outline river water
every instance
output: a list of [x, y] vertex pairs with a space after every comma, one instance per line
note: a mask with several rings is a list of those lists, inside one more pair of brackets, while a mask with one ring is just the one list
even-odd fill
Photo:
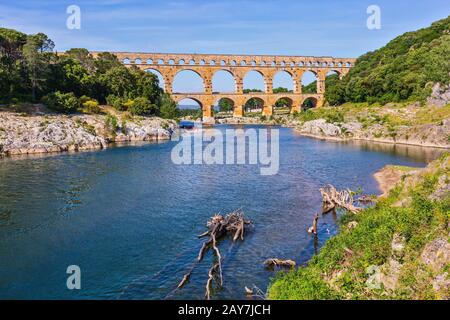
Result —
[[[271, 257], [295, 259], [299, 264], [305, 263], [327, 239], [337, 232], [336, 216], [329, 214], [319, 219], [319, 235], [316, 239], [307, 233], [315, 212], [320, 211], [321, 199], [318, 188], [330, 182], [338, 187], [361, 188], [367, 193], [379, 193], [373, 173], [387, 164], [422, 166], [439, 155], [439, 150], [381, 144], [325, 142], [297, 135], [291, 128], [278, 128], [280, 133], [280, 167], [277, 175], [262, 176], [257, 165], [174, 165], [171, 160], [171, 151], [176, 142], [152, 143], [114, 147], [102, 151], [0, 159], [0, 299], [203, 299], [208, 270], [212, 258], [210, 253], [194, 270], [189, 283], [179, 290], [172, 291], [195, 261], [201, 242], [196, 236], [204, 231], [207, 219], [215, 213], [225, 213], [241, 208], [254, 223], [253, 231], [247, 233], [244, 242], [221, 241], [220, 245], [223, 257], [224, 288], [213, 293], [214, 299], [245, 298], [244, 287], [255, 285], [264, 290], [275, 273], [264, 268], [263, 261]], [[81, 290], [68, 290], [66, 269], [71, 264], [81, 268]], [[233, 126], [216, 126], [222, 130]]]

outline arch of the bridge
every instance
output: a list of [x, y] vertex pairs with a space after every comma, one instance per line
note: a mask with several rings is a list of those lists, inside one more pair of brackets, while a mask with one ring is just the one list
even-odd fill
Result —
[[[273, 106], [278, 99], [285, 97], [293, 101], [291, 111], [300, 111], [302, 103], [308, 98], [314, 98], [317, 106], [321, 106], [324, 100], [325, 84], [325, 78], [330, 71], [334, 71], [341, 77], [346, 74], [355, 63], [355, 59], [349, 58], [319, 57], [285, 56], [250, 56], [228, 55], [173, 54], [132, 53], [122, 52], [113, 52], [121, 62], [128, 66], [134, 65], [143, 70], [153, 70], [159, 72], [163, 78], [165, 91], [170, 94], [176, 102], [186, 98], [190, 98], [198, 102], [201, 106], [205, 117], [212, 117], [212, 107], [215, 102], [222, 97], [232, 100], [234, 104], [234, 115], [238, 116], [243, 115], [243, 107], [248, 99], [259, 98], [264, 102], [263, 114], [272, 114]], [[203, 82], [204, 91], [200, 93], [181, 93], [173, 92], [173, 82], [176, 75], [183, 70], [189, 70], [198, 74]], [[235, 93], [217, 93], [212, 91], [212, 82], [214, 74], [221, 70], [229, 72], [235, 81]], [[265, 85], [264, 92], [244, 94], [244, 78], [249, 71], [257, 71], [262, 75]], [[273, 93], [273, 80], [276, 74], [281, 71], [285, 71], [291, 76], [293, 83], [293, 93]], [[317, 80], [317, 94], [302, 94], [302, 78], [304, 73], [309, 71], [315, 73]], [[99, 52], [91, 52], [94, 57]]]
[[284, 93], [274, 93], [270, 94], [258, 92], [251, 92], [247, 94], [225, 93], [206, 95], [202, 93], [175, 93], [171, 95], [177, 103], [185, 99], [190, 99], [196, 101], [201, 106], [204, 117], [212, 117], [214, 112], [213, 109], [214, 105], [217, 105], [220, 99], [229, 99], [233, 104], [233, 115], [239, 117], [244, 115], [245, 104], [251, 99], [254, 98], [260, 99], [264, 103], [262, 113], [268, 116], [272, 115], [275, 103], [279, 100], [285, 98], [292, 101], [290, 108], [290, 113], [301, 112], [302, 106], [306, 100], [311, 99], [314, 101], [315, 105], [319, 105], [323, 100], [323, 95], [319, 94], [306, 94]]
[[152, 70], [160, 73], [163, 79], [165, 91], [170, 94], [175, 93], [173, 90], [173, 82], [177, 74], [184, 71], [191, 71], [197, 74], [202, 79], [205, 94], [212, 94], [212, 81], [215, 74], [219, 71], [226, 71], [232, 76], [235, 83], [235, 93], [243, 93], [244, 89], [244, 79], [247, 74], [252, 71], [256, 71], [263, 77], [265, 93], [273, 93], [273, 80], [276, 74], [280, 72], [286, 72], [291, 76], [293, 85], [293, 93], [302, 93], [302, 77], [305, 72], [311, 72], [316, 76], [317, 82], [317, 93], [323, 94], [325, 90], [325, 79], [328, 73], [332, 71], [337, 73], [341, 77], [349, 72], [347, 69], [339, 68], [276, 68], [267, 69], [256, 67], [240, 67], [232, 68], [204, 66], [175, 66], [177, 67], [162, 65], [164, 66], [154, 65], [150, 66], [143, 64], [136, 66], [143, 70]]

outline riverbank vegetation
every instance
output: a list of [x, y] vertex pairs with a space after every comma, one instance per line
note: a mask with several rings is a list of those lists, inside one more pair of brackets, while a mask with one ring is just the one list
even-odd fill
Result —
[[101, 112], [95, 105], [107, 103], [120, 111], [127, 111], [135, 115], [156, 115], [165, 118], [176, 118], [178, 110], [174, 101], [159, 87], [158, 78], [154, 74], [142, 71], [135, 67], [128, 68], [121, 64], [115, 56], [107, 52], [101, 53], [95, 58], [89, 53], [87, 49], [77, 48], [69, 50], [63, 54], [54, 53], [54, 42], [42, 33], [28, 35], [12, 29], [0, 28], [0, 95], [0, 104], [16, 104], [22, 102], [43, 102], [51, 109], [57, 112], [67, 113], [86, 110], [90, 112]]
[[374, 206], [357, 213], [344, 213], [340, 218], [340, 233], [326, 243], [318, 254], [308, 264], [288, 273], [279, 273], [270, 286], [269, 291], [269, 299], [450, 299], [449, 261], [450, 257], [449, 233], [450, 203], [450, 155], [446, 154], [423, 170], [404, 170], [399, 183], [392, 189], [387, 197], [380, 198]]

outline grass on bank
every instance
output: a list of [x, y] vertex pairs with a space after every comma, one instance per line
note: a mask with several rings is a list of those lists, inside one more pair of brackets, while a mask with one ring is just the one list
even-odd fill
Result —
[[[441, 298], [440, 293], [433, 291], [432, 280], [437, 275], [421, 262], [420, 255], [425, 245], [437, 237], [448, 239], [449, 231], [450, 199], [448, 195], [439, 201], [430, 200], [429, 196], [435, 189], [441, 176], [450, 180], [450, 155], [446, 154], [434, 163], [436, 169], [423, 175], [421, 181], [406, 191], [403, 182], [391, 191], [388, 197], [379, 201], [374, 207], [369, 208], [358, 214], [344, 214], [340, 219], [341, 230], [339, 234], [328, 241], [316, 256], [312, 258], [308, 265], [297, 270], [278, 274], [269, 287], [269, 299], [434, 299]], [[369, 279], [368, 267], [381, 266], [391, 258], [391, 245], [394, 234], [400, 234], [406, 239], [401, 271], [396, 289], [392, 291], [386, 289], [382, 286], [378, 289], [369, 289], [365, 282]], [[345, 226], [351, 221], [355, 221], [359, 224], [351, 230]], [[450, 271], [448, 264], [441, 272]], [[402, 199], [404, 204], [397, 205]]]

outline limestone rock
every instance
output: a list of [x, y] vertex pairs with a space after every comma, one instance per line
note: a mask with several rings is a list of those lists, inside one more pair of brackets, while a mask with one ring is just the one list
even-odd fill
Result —
[[424, 248], [421, 255], [421, 260], [435, 272], [440, 272], [444, 267], [450, 263], [450, 244], [447, 239], [443, 238], [438, 238], [428, 243]]
[[308, 121], [303, 124], [300, 128], [300, 132], [317, 136], [321, 136], [336, 137], [340, 136], [342, 132], [340, 127], [334, 124], [330, 123], [329, 123], [324, 119], [318, 119], [316, 120]]
[[433, 105], [440, 106], [444, 106], [450, 103], [450, 85], [441, 85], [440, 83], [436, 83], [432, 88], [432, 92], [430, 96], [427, 100], [428, 103]]
[[[43, 115], [24, 116], [19, 114], [7, 112], [0, 112], [0, 154], [14, 155], [68, 151], [76, 151], [106, 148], [114, 136], [105, 126], [105, 115]], [[130, 121], [126, 123], [126, 129], [118, 128], [115, 141], [130, 141], [165, 140], [169, 139], [176, 126], [175, 122], [153, 117], [155, 118], [139, 118], [136, 122]]]

